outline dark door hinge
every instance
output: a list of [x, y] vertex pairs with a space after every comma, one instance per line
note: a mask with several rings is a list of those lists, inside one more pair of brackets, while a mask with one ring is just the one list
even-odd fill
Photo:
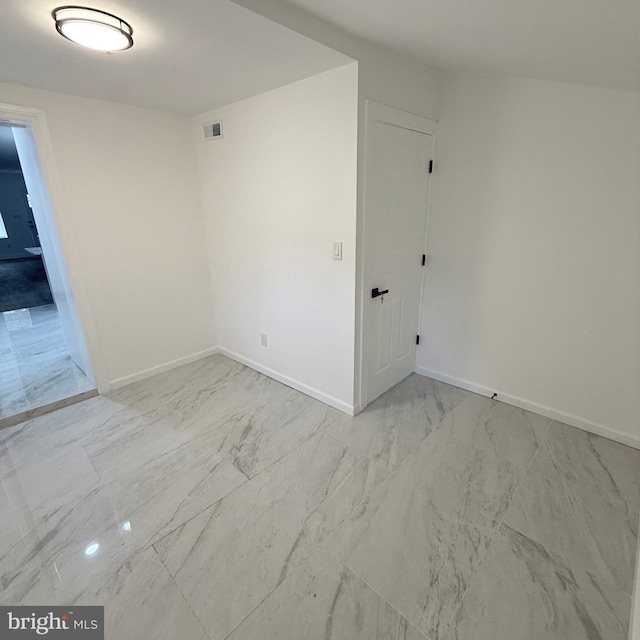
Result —
[[425, 266], [426, 262], [426, 254], [422, 254], [422, 263], [421, 261], [422, 266]]
[[432, 174], [433, 172], [433, 160], [430, 160], [429, 165], [429, 174]]
[[420, 343], [420, 337], [418, 334], [416, 337], [416, 345], [419, 345]]

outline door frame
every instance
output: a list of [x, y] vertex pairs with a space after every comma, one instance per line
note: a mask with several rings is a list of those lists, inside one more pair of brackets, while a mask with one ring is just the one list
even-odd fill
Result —
[[9, 104], [0, 103], [0, 124], [18, 127], [26, 127], [31, 131], [45, 182], [48, 198], [51, 208], [53, 226], [57, 231], [60, 253], [63, 257], [83, 335], [95, 383], [100, 393], [104, 393], [110, 389], [103, 355], [82, 269], [79, 252], [73, 235], [71, 222], [62, 214], [69, 209], [65, 205], [64, 191], [58, 170], [45, 111], [40, 109]]
[[[438, 126], [438, 122], [365, 98], [362, 184], [361, 189], [361, 201], [357, 248], [359, 257], [357, 261], [357, 280], [356, 308], [358, 320], [356, 324], [356, 376], [354, 414], [364, 409], [368, 405], [367, 392], [369, 322], [367, 302], [368, 298], [366, 294], [370, 283], [370, 263], [366, 239], [370, 178], [373, 156], [372, 134], [375, 123], [381, 123], [425, 134], [432, 135], [432, 158], [435, 157], [436, 134]], [[426, 246], [429, 216], [429, 208], [431, 196], [431, 176], [430, 174], [425, 227], [425, 235], [423, 239], [423, 250], [426, 254]], [[423, 269], [418, 319], [419, 327], [421, 322], [424, 282], [424, 271]]]

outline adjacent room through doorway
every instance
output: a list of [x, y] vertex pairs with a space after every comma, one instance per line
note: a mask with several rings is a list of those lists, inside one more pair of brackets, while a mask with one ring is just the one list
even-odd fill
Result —
[[[61, 323], [59, 311], [48, 272], [47, 261], [40, 237], [32, 200], [28, 191], [14, 135], [15, 127], [0, 124], [0, 424], [17, 419], [51, 403], [68, 402], [70, 398], [85, 397], [95, 386], [90, 376], [74, 361]], [[51, 267], [55, 267], [55, 256], [50, 256]], [[43, 185], [31, 184], [32, 188], [43, 188]]]

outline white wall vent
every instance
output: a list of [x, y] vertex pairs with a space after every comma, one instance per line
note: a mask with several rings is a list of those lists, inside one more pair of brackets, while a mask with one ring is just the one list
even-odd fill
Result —
[[222, 121], [215, 121], [217, 122], [204, 123], [204, 134], [205, 140], [211, 140], [221, 138], [223, 137], [222, 128]]

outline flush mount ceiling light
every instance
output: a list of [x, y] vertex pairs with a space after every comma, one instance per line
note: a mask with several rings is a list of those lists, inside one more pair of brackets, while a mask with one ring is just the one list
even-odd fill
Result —
[[76, 43], [89, 48], [105, 52], [110, 52], [128, 49], [133, 47], [132, 28], [127, 22], [112, 14], [99, 10], [85, 7], [73, 6], [62, 6], [52, 10], [52, 15], [55, 21], [57, 31], [64, 37]]

